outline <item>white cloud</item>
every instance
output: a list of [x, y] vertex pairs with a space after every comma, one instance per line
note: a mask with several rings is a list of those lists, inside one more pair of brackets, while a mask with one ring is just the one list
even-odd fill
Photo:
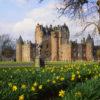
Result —
[[34, 38], [34, 33], [35, 27], [37, 23], [43, 24], [44, 26], [47, 25], [54, 24], [52, 25], [64, 24], [65, 22], [69, 23], [69, 20], [67, 18], [63, 17], [62, 16], [59, 20], [58, 17], [58, 15], [55, 10], [55, 2], [54, 4], [50, 4], [44, 7], [42, 7], [36, 8], [27, 13], [26, 17], [21, 21], [18, 22], [14, 25], [13, 30], [14, 33], [23, 35], [24, 39], [27, 39], [27, 36], [30, 36], [32, 41]]
[[[31, 19], [25, 18], [27, 19], [25, 19], [22, 21], [15, 24], [13, 31], [17, 33], [19, 32], [24, 33], [30, 32], [30, 31], [32, 28], [33, 20]], [[30, 26], [31, 26], [31, 27], [30, 28]]]
[[[56, 6], [55, 2], [51, 3], [47, 5], [43, 6], [45, 7], [40, 7], [32, 9], [31, 11], [27, 13], [23, 20], [21, 20], [17, 22], [14, 24], [4, 24], [0, 25], [2, 32], [4, 29], [4, 33], [6, 29], [6, 32], [11, 32], [13, 36], [18, 38], [19, 35], [22, 35], [23, 39], [26, 40], [30, 40], [34, 41], [34, 33], [35, 27], [37, 23], [43, 24], [44, 26], [47, 25], [51, 25], [49, 24], [55, 25], [59, 25], [59, 24], [61, 25], [65, 23], [67, 24], [72, 35], [71, 38], [74, 39], [76, 38], [74, 37], [73, 37], [77, 32], [81, 32], [79, 31], [81, 30], [83, 26], [80, 25], [81, 21], [80, 23], [79, 19], [75, 20], [76, 21], [71, 21], [68, 17], [64, 16], [63, 16], [59, 18], [58, 19], [58, 14], [55, 8]], [[27, 0], [15, 0], [19, 3], [23, 4], [27, 2]]]
[[[55, 8], [56, 4], [55, 6], [55, 2], [53, 3], [51, 3], [44, 7], [35, 8], [29, 12], [27, 14], [23, 20], [16, 22], [12, 27], [11, 25], [11, 30], [7, 30], [10, 31], [15, 34], [13, 35], [18, 38], [19, 35], [22, 35], [25, 40], [30, 39], [28, 40], [32, 39], [30, 40], [34, 41], [34, 33], [35, 27], [37, 23], [43, 24], [44, 26], [47, 25], [51, 25], [49, 24], [56, 25], [61, 25], [65, 23], [68, 25], [70, 30], [71, 30], [71, 34], [73, 34], [80, 30], [80, 27], [73, 28], [76, 26], [78, 26], [78, 24], [76, 24], [75, 23], [79, 22], [77, 21], [79, 20], [74, 21], [74, 23], [74, 25], [72, 20], [71, 22], [70, 19], [67, 17], [63, 16], [59, 18], [58, 19], [58, 14]], [[8, 29], [10, 28], [8, 27], [7, 27]]]
[[0, 22], [0, 34], [4, 34], [5, 32], [5, 34], [10, 33], [8, 34], [12, 33], [12, 28], [14, 24], [13, 23], [5, 22]]
[[22, 36], [25, 40], [29, 39], [33, 40], [32, 39], [34, 36], [34, 30], [33, 25], [34, 27], [33, 23], [34, 21], [33, 20], [29, 18], [25, 18], [25, 19], [21, 21], [16, 23], [13, 28], [13, 32], [17, 35], [18, 38], [19, 35], [23, 35]]

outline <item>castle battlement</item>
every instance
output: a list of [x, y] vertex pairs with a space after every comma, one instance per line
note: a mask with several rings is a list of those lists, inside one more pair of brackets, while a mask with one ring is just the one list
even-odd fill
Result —
[[68, 26], [65, 24], [61, 26], [62, 25], [52, 26], [53, 25], [46, 26], [48, 25], [45, 26], [38, 24], [37, 23], [36, 30], [38, 29], [38, 30], [43, 32], [54, 31], [66, 31], [64, 30], [68, 31]]
[[23, 45], [27, 45], [28, 46], [32, 45], [31, 41], [27, 41], [29, 40], [25, 41], [24, 40]]
[[76, 39], [76, 41], [73, 41], [69, 40], [70, 36], [70, 34], [68, 26], [66, 24], [53, 26], [52, 25], [46, 26], [42, 26], [44, 25], [37, 24], [35, 30], [35, 42], [34, 46], [31, 42], [32, 41], [23, 41], [22, 37], [20, 36], [17, 42], [16, 49], [16, 60], [19, 61], [28, 61], [26, 62], [33, 61], [35, 59], [36, 53], [36, 46], [39, 45], [40, 45], [40, 56], [44, 58], [45, 60], [54, 61], [64, 61], [81, 60], [86, 60], [90, 61], [96, 59], [98, 59], [97, 53], [96, 53], [99, 49], [100, 51], [100, 46], [96, 47], [94, 44], [94, 41], [90, 34], [88, 35], [86, 39], [85, 38], [81, 39], [81, 43], [78, 43]]

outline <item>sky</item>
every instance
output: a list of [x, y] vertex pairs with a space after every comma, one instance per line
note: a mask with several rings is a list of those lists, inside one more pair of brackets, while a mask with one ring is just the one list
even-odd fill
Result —
[[[74, 35], [78, 33], [82, 28], [82, 24], [80, 24], [81, 20], [77, 19], [72, 20], [72, 19], [66, 16], [61, 16], [59, 19], [59, 13], [57, 13], [57, 9], [56, 9], [59, 5], [59, 4], [58, 0], [45, 0], [44, 2], [40, 3], [39, 4], [38, 0], [0, 0], [0, 34], [8, 34], [14, 38], [15, 39], [19, 39], [17, 38], [21, 35], [25, 41], [28, 40], [32, 40], [30, 41], [34, 42], [35, 28], [37, 23], [43, 24], [44, 26], [52, 24], [53, 25], [63, 25], [65, 22], [67, 26], [68, 25], [70, 32], [72, 40], [73, 39], [75, 39], [75, 37]], [[90, 29], [92, 29], [91, 27]], [[83, 36], [84, 38], [84, 35]]]

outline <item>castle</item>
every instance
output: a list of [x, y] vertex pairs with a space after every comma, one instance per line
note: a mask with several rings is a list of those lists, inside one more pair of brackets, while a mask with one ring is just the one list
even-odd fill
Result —
[[19, 38], [17, 41], [16, 48], [16, 61], [21, 62], [27, 62], [34, 61], [36, 54], [36, 46], [39, 45], [40, 49], [40, 57], [44, 58], [45, 60], [54, 61], [67, 61], [84, 60], [88, 61], [97, 60], [98, 58], [97, 51], [100, 50], [100, 46], [96, 46], [95, 47], [93, 38], [89, 35], [88, 35], [87, 39], [83, 38], [81, 41], [81, 43], [77, 43], [77, 41], [71, 41], [69, 40], [70, 34], [68, 26], [65, 24], [61, 26], [58, 26], [60, 25], [54, 27], [51, 25], [48, 27], [44, 27], [41, 25], [37, 24], [36, 28], [35, 29], [35, 43], [33, 44], [32, 45], [31, 41], [24, 42], [21, 36]]

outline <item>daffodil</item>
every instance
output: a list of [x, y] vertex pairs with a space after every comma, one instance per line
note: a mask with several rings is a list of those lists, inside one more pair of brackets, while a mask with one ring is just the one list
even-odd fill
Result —
[[78, 78], [81, 78], [81, 75], [78, 75]]
[[61, 77], [60, 80], [63, 81], [64, 81], [64, 77]]
[[26, 85], [24, 84], [22, 84], [21, 88], [24, 89], [26, 89]]
[[32, 85], [36, 87], [38, 84], [37, 82], [36, 82]]
[[65, 93], [65, 91], [64, 90], [60, 90], [59, 92], [59, 96], [62, 97], [64, 97]]
[[78, 71], [75, 73], [80, 74], [80, 72]]
[[16, 91], [17, 90], [17, 86], [15, 85], [12, 86], [12, 91]]
[[59, 77], [59, 76], [57, 76], [56, 78], [58, 81]]
[[51, 82], [54, 84], [57, 82], [54, 80]]
[[72, 72], [71, 81], [74, 81], [75, 79], [75, 74], [73, 73]]
[[48, 82], [50, 82], [49, 78], [47, 81]]
[[12, 87], [12, 83], [10, 81], [8, 84], [9, 87]]
[[41, 90], [43, 86], [41, 85], [40, 84], [38, 88]]
[[79, 91], [75, 93], [75, 97], [76, 96], [82, 97], [80, 96], [82, 95], [80, 91]]
[[31, 91], [35, 91], [35, 87], [33, 85], [31, 88]]
[[24, 100], [24, 95], [20, 95], [22, 96], [19, 96], [19, 100]]

